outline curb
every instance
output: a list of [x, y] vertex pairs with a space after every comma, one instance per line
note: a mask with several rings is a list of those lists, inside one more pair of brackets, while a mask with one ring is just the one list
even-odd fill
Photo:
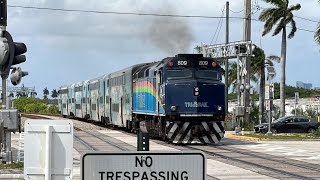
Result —
[[238, 135], [228, 134], [227, 133], [225, 137], [231, 139], [242, 140], [251, 141], [255, 142], [260, 141], [260, 138], [249, 137]]
[[0, 179], [18, 179], [16, 180], [20, 179], [18, 180], [23, 179], [24, 179], [24, 174], [0, 174]]

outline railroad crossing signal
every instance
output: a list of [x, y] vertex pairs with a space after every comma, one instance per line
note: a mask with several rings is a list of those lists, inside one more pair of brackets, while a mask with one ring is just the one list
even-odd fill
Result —
[[[9, 75], [10, 69], [15, 65], [22, 63], [26, 61], [26, 56], [22, 55], [27, 52], [27, 48], [25, 44], [20, 42], [13, 42], [11, 35], [8, 31], [3, 31], [4, 36], [0, 38], [0, 70], [2, 79], [7, 79]], [[11, 80], [13, 85], [16, 85], [20, 83], [22, 77], [28, 75], [28, 72], [25, 72], [20, 69], [22, 68], [16, 68], [14, 67], [11, 73]]]
[[255, 46], [251, 41], [240, 41], [236, 42], [231, 42], [228, 44], [209, 45], [201, 44], [201, 52], [204, 56], [205, 57], [209, 57], [219, 60], [227, 58], [237, 58], [240, 56], [252, 56]]

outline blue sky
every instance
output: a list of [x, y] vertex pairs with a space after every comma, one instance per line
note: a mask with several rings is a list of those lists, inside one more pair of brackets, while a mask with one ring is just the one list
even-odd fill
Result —
[[[44, 87], [48, 87], [50, 91], [54, 88], [58, 88], [62, 85], [95, 78], [101, 75], [110, 73], [134, 64], [149, 61], [157, 61], [181, 52], [192, 53], [194, 47], [203, 42], [209, 44], [217, 28], [219, 19], [179, 18], [172, 19], [155, 17], [121, 15], [97, 14], [26, 9], [8, 7], [8, 24], [7, 29], [12, 35], [15, 41], [24, 43], [28, 46], [27, 62], [21, 65], [22, 70], [29, 72], [29, 76], [24, 77], [21, 84], [28, 86], [35, 86], [38, 93], [38, 97], [42, 97], [42, 91]], [[226, 1], [218, 0], [177, 0], [173, 2], [166, 0], [96, 0], [92, 1], [76, 0], [9, 0], [8, 4], [13, 5], [45, 7], [105, 11], [153, 13], [163, 13], [189, 15], [220, 16]], [[288, 40], [287, 59], [287, 84], [292, 85], [297, 81], [312, 83], [314, 87], [320, 87], [320, 81], [317, 75], [320, 67], [320, 47], [313, 42], [313, 33], [298, 30], [294, 39]], [[267, 55], [280, 55], [281, 40], [280, 36], [273, 37], [269, 35], [261, 37], [263, 22], [252, 21], [252, 41], [263, 48]], [[302, 9], [294, 15], [320, 21], [320, 5], [317, 0], [309, 0], [303, 1], [291, 0], [289, 4], [301, 3]], [[232, 19], [230, 23], [230, 41], [242, 40], [243, 28], [243, 21], [239, 19]], [[243, 0], [230, 0], [230, 16], [242, 17], [243, 13], [232, 13], [243, 10]], [[315, 30], [317, 23], [295, 18], [298, 28]], [[263, 7], [270, 6], [258, 0], [252, 0], [254, 14], [252, 18], [257, 19], [261, 11], [255, 9], [256, 5]], [[224, 43], [225, 35], [225, 20], [223, 20], [220, 34], [212, 41], [218, 43]], [[175, 44], [171, 39], [185, 39]], [[174, 48], [166, 48], [166, 42], [169, 46]], [[278, 75], [274, 81], [279, 81]], [[186, 44], [182, 47], [178, 45]]]

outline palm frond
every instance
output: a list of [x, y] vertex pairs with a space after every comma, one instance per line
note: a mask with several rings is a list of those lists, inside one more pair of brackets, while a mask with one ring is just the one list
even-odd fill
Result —
[[285, 7], [286, 3], [285, 4], [284, 0], [263, 0], [264, 2], [269, 3], [275, 6], [280, 7]]
[[271, 55], [267, 57], [267, 60], [270, 60], [271, 62], [274, 61], [275, 62], [280, 63], [281, 58], [279, 56], [273, 55]]
[[285, 23], [286, 25], [290, 23], [293, 19], [293, 13], [291, 12], [289, 12], [285, 19]]
[[258, 83], [259, 81], [259, 79], [254, 75], [252, 75], [250, 79], [252, 81], [255, 83]]
[[280, 22], [278, 24], [272, 36], [274, 36], [280, 33], [282, 29], [286, 27], [285, 20], [285, 18], [282, 18]]
[[301, 9], [301, 5], [299, 3], [295, 5], [291, 5], [288, 9], [288, 13], [289, 12], [297, 10], [300, 10]]
[[[320, 23], [319, 23], [316, 30], [314, 37], [315, 42], [320, 45]], [[320, 0], [319, 0], [319, 4], [320, 2]]]
[[264, 30], [262, 34], [262, 36], [263, 36], [269, 33], [272, 29], [275, 24], [274, 19], [275, 18], [270, 17], [272, 18], [269, 18], [266, 22], [264, 26]]
[[258, 18], [260, 21], [264, 22], [268, 19], [273, 16], [273, 14], [279, 9], [277, 8], [266, 8], [268, 9], [264, 9], [261, 13]]
[[292, 27], [291, 31], [288, 36], [289, 39], [293, 38], [295, 34], [296, 30], [297, 31], [296, 23], [293, 19], [291, 22], [291, 27]]
[[289, 0], [286, 0], [286, 8], [287, 8], [289, 4]]

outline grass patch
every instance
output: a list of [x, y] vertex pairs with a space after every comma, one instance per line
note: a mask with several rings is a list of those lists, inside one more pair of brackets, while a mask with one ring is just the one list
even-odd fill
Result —
[[21, 162], [17, 163], [7, 164], [0, 164], [0, 169], [23, 169], [23, 163]]
[[270, 136], [269, 136], [265, 134], [246, 134], [242, 136], [257, 138], [264, 140], [262, 139], [268, 139], [273, 140], [271, 139], [278, 140], [295, 140], [312, 139], [320, 139], [320, 137], [318, 137], [313, 134], [277, 134]]

